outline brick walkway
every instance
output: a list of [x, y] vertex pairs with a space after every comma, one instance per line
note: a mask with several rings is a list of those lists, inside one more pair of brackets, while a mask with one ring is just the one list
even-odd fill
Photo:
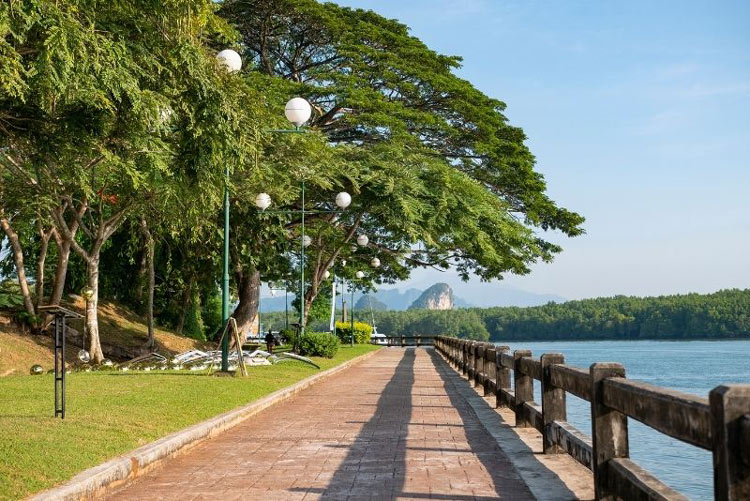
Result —
[[338, 499], [438, 499], [448, 500], [531, 499], [531, 494], [513, 470], [504, 454], [480, 424], [467, 403], [455, 392], [446, 390], [448, 366], [430, 350], [389, 348], [380, 350], [375, 356], [316, 385], [283, 403], [272, 407], [232, 429], [199, 445], [112, 494], [109, 499], [247, 500]]

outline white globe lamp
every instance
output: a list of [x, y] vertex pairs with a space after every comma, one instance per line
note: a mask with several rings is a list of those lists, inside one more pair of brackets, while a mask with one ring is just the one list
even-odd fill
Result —
[[355, 275], [357, 279], [361, 279], [364, 278], [365, 275], [364, 272], [360, 271], [357, 271], [355, 274]]
[[302, 240], [303, 246], [305, 247], [309, 247], [312, 243], [312, 238], [307, 235], [305, 235]]
[[352, 198], [350, 194], [344, 191], [337, 194], [335, 201], [336, 205], [341, 209], [345, 209], [350, 206], [351, 202], [352, 202]]
[[380, 267], [381, 263], [381, 262], [378, 257], [374, 257], [371, 261], [370, 263], [373, 268], [377, 268]]
[[357, 238], [357, 244], [362, 247], [367, 246], [369, 242], [369, 240], [368, 236], [364, 234], [360, 234]]
[[217, 54], [216, 57], [219, 62], [225, 69], [231, 73], [234, 73], [240, 71], [242, 66], [242, 61], [240, 55], [235, 51], [231, 49], [224, 49]]
[[261, 210], [266, 210], [271, 204], [271, 198], [269, 194], [265, 193], [259, 193], [255, 198], [255, 206]]
[[303, 98], [299, 97], [295, 97], [286, 103], [285, 111], [285, 115], [288, 120], [297, 127], [301, 126], [310, 119], [312, 112], [309, 102]]
[[323, 275], [324, 280], [325, 280], [329, 279], [331, 275], [330, 271], [326, 270]]

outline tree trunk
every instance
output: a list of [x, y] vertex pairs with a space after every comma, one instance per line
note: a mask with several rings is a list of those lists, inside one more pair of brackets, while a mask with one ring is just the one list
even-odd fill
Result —
[[45, 278], [45, 263], [48, 252], [49, 245], [49, 241], [52, 236], [53, 231], [45, 232], [44, 228], [39, 228], [39, 235], [41, 239], [41, 245], [37, 262], [35, 289], [36, 300], [35, 309], [37, 312], [43, 301]]
[[152, 350], [155, 345], [154, 322], [154, 298], [155, 278], [154, 257], [155, 243], [145, 218], [141, 218], [141, 227], [146, 239], [146, 250], [145, 248], [148, 272], [148, 287], [147, 308], [148, 328], [149, 344]]
[[148, 294], [148, 302], [147, 306], [148, 312], [148, 332], [151, 349], [155, 347], [154, 316], [154, 302], [155, 280], [154, 251], [154, 242], [152, 238], [149, 247], [149, 262], [148, 271], [149, 275]]
[[94, 363], [101, 363], [104, 358], [101, 346], [98, 324], [98, 301], [99, 269], [100, 251], [97, 249], [89, 255], [87, 270], [87, 284], [93, 293], [86, 306], [86, 321], [87, 331], [89, 338], [89, 352]]
[[183, 334], [187, 311], [190, 305], [192, 294], [192, 290], [195, 279], [194, 275], [190, 275], [189, 281], [183, 292], [182, 308], [178, 323], [176, 328], [176, 332], [181, 335]]
[[142, 252], [139, 267], [137, 274], [136, 289], [136, 298], [138, 302], [139, 308], [142, 307], [143, 296], [144, 290], [144, 286], [146, 281], [144, 277], [145, 277], [148, 270], [148, 253], [147, 249]]
[[13, 257], [17, 272], [18, 280], [24, 300], [24, 305], [26, 312], [29, 316], [30, 320], [34, 318], [36, 313], [32, 299], [26, 275], [22, 249], [18, 235], [13, 229], [8, 220], [4, 218], [0, 218], [0, 225], [10, 241]]
[[232, 316], [236, 320], [241, 336], [246, 335], [251, 328], [253, 322], [257, 316], [259, 308], [260, 288], [261, 281], [260, 272], [256, 270], [252, 270], [248, 273], [241, 273], [238, 280], [239, 298], [239, 303]]
[[65, 286], [71, 248], [71, 241], [61, 240], [57, 241], [58, 253], [57, 263], [51, 295], [49, 301], [49, 306], [59, 305], [62, 298]]

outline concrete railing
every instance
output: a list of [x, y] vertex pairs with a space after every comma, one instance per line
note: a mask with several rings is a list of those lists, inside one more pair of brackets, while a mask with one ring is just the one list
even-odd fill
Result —
[[[543, 354], [537, 361], [529, 350], [514, 350], [489, 343], [439, 336], [434, 341], [435, 348], [457, 369], [483, 390], [485, 396], [495, 395], [496, 406], [514, 409], [517, 427], [535, 427], [542, 434], [544, 454], [566, 453], [593, 471], [596, 499], [686, 499], [629, 459], [628, 417], [635, 419], [660, 432], [676, 439], [712, 452], [714, 469], [714, 493], [717, 500], [750, 500], [750, 385], [723, 385], [715, 388], [704, 398], [625, 379], [625, 367], [616, 363], [595, 363], [587, 370], [565, 365], [563, 355], [558, 353]], [[591, 403], [591, 433], [590, 437], [567, 422], [566, 396], [568, 392]], [[541, 383], [541, 405], [533, 400], [534, 380]]]

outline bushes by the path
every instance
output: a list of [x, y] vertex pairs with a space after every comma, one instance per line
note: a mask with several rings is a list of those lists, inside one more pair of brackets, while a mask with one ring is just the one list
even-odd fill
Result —
[[[365, 344], [370, 342], [373, 329], [372, 325], [362, 322], [354, 322], [354, 329], [355, 337], [354, 342], [357, 344]], [[349, 343], [351, 338], [351, 333], [352, 331], [350, 322], [336, 322], [336, 333], [340, 341], [344, 343]]]
[[300, 350], [302, 355], [309, 356], [320, 356], [328, 358], [333, 358], [336, 354], [339, 348], [339, 341], [334, 335], [327, 333], [322, 333], [308, 332], [301, 337], [300, 344]]

